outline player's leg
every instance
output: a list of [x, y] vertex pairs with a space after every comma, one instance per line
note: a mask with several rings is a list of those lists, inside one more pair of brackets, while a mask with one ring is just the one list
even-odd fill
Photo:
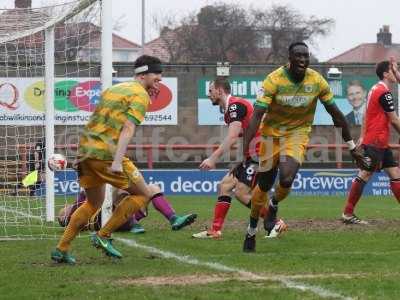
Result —
[[362, 195], [363, 189], [375, 170], [380, 170], [383, 165], [382, 165], [385, 154], [384, 150], [376, 148], [372, 146], [368, 145], [363, 145], [364, 155], [365, 156], [371, 159], [371, 167], [363, 169], [360, 169], [357, 177], [353, 180], [342, 216], [342, 221], [346, 224], [367, 224], [367, 222], [360, 219], [354, 214], [354, 210], [358, 202]]
[[343, 223], [348, 224], [367, 224], [367, 222], [360, 219], [354, 214], [354, 211], [358, 202], [362, 195], [365, 186], [373, 174], [374, 173], [369, 171], [363, 170], [359, 170], [357, 176], [353, 179], [352, 183], [345, 206], [343, 211], [342, 218]]
[[171, 224], [172, 230], [178, 230], [193, 223], [197, 217], [197, 214], [177, 215], [175, 211], [169, 201], [168, 201], [158, 185], [150, 184], [149, 188], [152, 194], [151, 201], [155, 209], [161, 213], [169, 222]]
[[269, 137], [271, 138], [262, 138], [260, 142], [259, 163], [259, 167], [257, 177], [257, 185], [252, 189], [251, 206], [251, 212], [245, 238], [243, 245], [243, 252], [254, 252], [256, 243], [255, 239], [259, 217], [262, 209], [266, 204], [268, 200], [268, 196], [267, 194], [272, 187], [275, 181], [277, 173], [277, 165], [279, 157], [279, 144], [277, 139]]
[[393, 194], [399, 203], [400, 203], [400, 167], [399, 169], [398, 164], [394, 159], [392, 151], [390, 149], [386, 149], [384, 153], [383, 161], [382, 163], [382, 167], [388, 175], [390, 179], [390, 186]]
[[[238, 181], [234, 189], [234, 195], [237, 200], [242, 204], [248, 208], [251, 209], [252, 188], [253, 190], [252, 184], [249, 184]], [[266, 215], [267, 211], [266, 205], [265, 207], [264, 205], [260, 210], [259, 214], [260, 218], [264, 219]], [[256, 182], [256, 176], [254, 176], [254, 185]]]
[[230, 172], [224, 176], [219, 185], [218, 198], [214, 208], [214, 215], [211, 230], [206, 230], [192, 235], [192, 237], [197, 238], [220, 238], [222, 234], [221, 235], [221, 230], [223, 226], [225, 219], [230, 207], [231, 203], [231, 193], [237, 182], [237, 179]]
[[[278, 166], [279, 172], [279, 180], [275, 186], [275, 191], [273, 195], [270, 200], [266, 216], [264, 220], [264, 227], [267, 233], [267, 237], [275, 237], [282, 232], [286, 230], [287, 226], [283, 223], [279, 224], [279, 231], [274, 230], [277, 223], [278, 203], [284, 200], [290, 193], [292, 184], [298, 171], [301, 163], [294, 158], [290, 156], [281, 156]], [[274, 235], [270, 234], [274, 231]]]
[[87, 201], [80, 206], [72, 215], [70, 220], [57, 246], [56, 250], [52, 252], [51, 257], [54, 261], [60, 262], [64, 262], [72, 264], [75, 263], [75, 259], [69, 254], [70, 245], [72, 241], [78, 234], [88, 223], [90, 218], [101, 206], [104, 198], [105, 192], [104, 185], [94, 187], [85, 189]]

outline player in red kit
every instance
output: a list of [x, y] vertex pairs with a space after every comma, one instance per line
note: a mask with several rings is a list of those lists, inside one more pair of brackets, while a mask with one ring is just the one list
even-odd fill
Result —
[[360, 141], [364, 151], [364, 156], [370, 159], [370, 163], [369, 167], [360, 168], [356, 178], [353, 181], [342, 217], [342, 221], [347, 224], [367, 224], [367, 222], [360, 219], [354, 213], [354, 209], [362, 194], [364, 187], [374, 172], [382, 169], [387, 173], [390, 178], [390, 186], [394, 196], [400, 203], [400, 169], [393, 156], [393, 152], [389, 148], [390, 127], [393, 126], [398, 133], [400, 133], [400, 120], [395, 111], [394, 100], [389, 87], [398, 80], [400, 83], [400, 74], [397, 69], [397, 63], [392, 58], [391, 61], [385, 61], [379, 62], [376, 66], [376, 73], [380, 81], [373, 86], [369, 92], [367, 102], [367, 107], [362, 131]]
[[[251, 191], [258, 166], [257, 158], [256, 139], [254, 139], [252, 146], [247, 154], [246, 164], [225, 175], [221, 181], [219, 187], [218, 199], [214, 211], [214, 216], [211, 229], [191, 235], [195, 238], [220, 238], [222, 234], [221, 231], [227, 214], [231, 204], [232, 194], [244, 205], [250, 208], [251, 202]], [[219, 105], [221, 110], [224, 114], [224, 120], [228, 127], [228, 132], [227, 136], [219, 147], [206, 159], [200, 165], [200, 169], [205, 170], [215, 169], [216, 160], [224, 153], [230, 150], [232, 145], [242, 136], [243, 129], [247, 127], [253, 112], [253, 107], [250, 102], [242, 98], [232, 96], [230, 84], [228, 80], [224, 78], [218, 78], [210, 84], [209, 91], [209, 97], [213, 105]]]

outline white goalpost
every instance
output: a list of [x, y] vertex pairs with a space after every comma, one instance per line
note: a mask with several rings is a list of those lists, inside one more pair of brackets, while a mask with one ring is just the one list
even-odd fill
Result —
[[[74, 202], [79, 190], [76, 180], [76, 172], [71, 169], [59, 172], [53, 172], [49, 170], [46, 162], [48, 157], [54, 153], [62, 153], [70, 163], [75, 159], [80, 132], [90, 116], [99, 98], [101, 91], [112, 84], [112, 29], [111, 0], [63, 0], [45, 7], [30, 7], [31, 0], [14, 2], [23, 6], [10, 9], [0, 9], [0, 203], [0, 240], [23, 239], [53, 238], [60, 235], [63, 230], [57, 222], [58, 211], [66, 205]], [[38, 174], [37, 180], [25, 181], [26, 175]], [[102, 220], [108, 219], [106, 214]]]

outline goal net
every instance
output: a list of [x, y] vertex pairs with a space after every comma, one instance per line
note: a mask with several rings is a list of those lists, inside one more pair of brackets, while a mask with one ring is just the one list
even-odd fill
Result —
[[53, 173], [46, 168], [46, 157], [54, 152], [63, 154], [70, 163], [74, 160], [80, 131], [93, 110], [99, 97], [101, 89], [101, 2], [96, 0], [64, 0], [45, 7], [30, 7], [31, 1], [20, 0], [17, 8], [7, 9], [0, 9], [0, 193], [0, 240], [13, 239], [23, 239], [52, 238], [60, 235], [63, 230], [56, 220], [59, 210], [74, 202], [79, 190], [74, 169]]

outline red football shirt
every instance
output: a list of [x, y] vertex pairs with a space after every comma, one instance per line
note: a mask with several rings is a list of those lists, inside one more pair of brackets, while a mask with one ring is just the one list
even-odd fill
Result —
[[363, 144], [370, 145], [380, 148], [386, 148], [388, 147], [390, 132], [390, 123], [388, 115], [387, 117], [387, 112], [393, 112], [394, 108], [393, 97], [388, 87], [384, 82], [380, 81], [371, 88], [368, 95], [367, 102], [367, 106], [365, 118]]
[[[227, 125], [235, 121], [241, 122], [242, 130], [246, 129], [249, 125], [254, 109], [251, 103], [245, 99], [237, 97], [228, 96], [228, 100], [227, 107], [224, 114], [224, 120]], [[249, 151], [247, 155], [248, 157], [252, 157], [257, 156], [259, 149], [259, 144], [258, 140], [261, 133], [258, 130], [256, 135], [253, 139], [250, 144]]]

